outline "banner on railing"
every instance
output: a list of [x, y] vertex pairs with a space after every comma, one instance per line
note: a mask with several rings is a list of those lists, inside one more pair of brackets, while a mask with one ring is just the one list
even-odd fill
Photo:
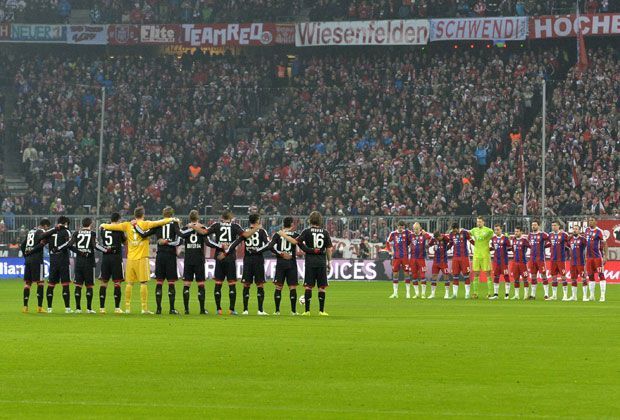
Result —
[[117, 25], [113, 24], [108, 26], [108, 41], [110, 45], [135, 45], [140, 43], [140, 25]]
[[66, 25], [31, 24], [30, 24], [12, 24], [11, 26], [10, 41], [15, 42], [53, 43], [65, 43], [67, 40], [66, 35], [67, 29]]
[[6, 41], [10, 40], [11, 30], [11, 26], [10, 24], [2, 23], [4, 24], [0, 24], [0, 41]]
[[181, 25], [167, 24], [165, 25], [141, 25], [140, 30], [140, 42], [143, 44], [181, 44], [183, 41], [183, 32]]
[[299, 47], [312, 46], [338, 46], [371, 45], [424, 45], [428, 43], [429, 37], [429, 20], [378, 20], [376, 21], [324, 22], [301, 22], [296, 25], [295, 38], [295, 45]]
[[72, 44], [95, 45], [104, 45], [108, 44], [108, 30], [107, 25], [67, 25], [67, 43]]
[[229, 24], [186, 24], [182, 25], [183, 37], [183, 42], [186, 46], [197, 47], [240, 46], [265, 46], [274, 45], [281, 41], [285, 44], [288, 38], [286, 36], [285, 26], [280, 29], [280, 35], [278, 35], [278, 25], [271, 23], [233, 23]]
[[543, 16], [531, 17], [529, 23], [529, 39], [540, 39], [564, 37], [576, 37], [578, 27], [585, 36], [606, 35], [616, 35], [620, 34], [620, 14], [609, 13], [607, 14], [587, 14], [578, 16], [575, 14], [567, 15]]
[[456, 18], [434, 19], [430, 19], [430, 41], [485, 40], [522, 40], [526, 39], [528, 32], [527, 17], [494, 17], [484, 18], [480, 18]]

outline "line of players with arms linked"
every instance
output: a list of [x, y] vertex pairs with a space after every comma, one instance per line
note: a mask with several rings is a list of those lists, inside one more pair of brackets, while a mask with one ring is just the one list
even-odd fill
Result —
[[[309, 227], [299, 232], [295, 232], [295, 220], [291, 217], [284, 218], [282, 229], [270, 238], [260, 223], [260, 218], [256, 213], [249, 216], [250, 227], [245, 230], [238, 224], [233, 222], [233, 213], [224, 211], [220, 220], [207, 227], [200, 222], [198, 211], [192, 210], [189, 214], [189, 223], [182, 228], [171, 207], [164, 208], [162, 220], [150, 221], [144, 219], [144, 208], [137, 207], [131, 221], [122, 221], [119, 213], [112, 214], [110, 222], [100, 225], [99, 241], [90, 217], [83, 218], [80, 229], [72, 233], [69, 228], [70, 220], [64, 216], [59, 217], [56, 225], [52, 228], [49, 219], [42, 219], [37, 227], [30, 230], [21, 246], [25, 261], [23, 300], [23, 311], [28, 312], [31, 286], [36, 285], [37, 313], [52, 313], [55, 286], [60, 284], [66, 313], [74, 312], [70, 304], [70, 252], [75, 253], [74, 282], [75, 313], [82, 313], [81, 298], [85, 288], [87, 313], [96, 313], [92, 306], [95, 275], [95, 251], [103, 253], [101, 264], [99, 293], [100, 313], [104, 313], [108, 286], [113, 284], [115, 313], [130, 313], [133, 284], [140, 283], [141, 314], [152, 314], [148, 307], [148, 282], [150, 278], [149, 251], [149, 237], [154, 236], [157, 242], [155, 269], [157, 315], [162, 313], [163, 283], [168, 282], [169, 314], [180, 314], [175, 307], [177, 272], [177, 246], [184, 246], [183, 293], [184, 312], [189, 315], [190, 285], [196, 281], [200, 314], [208, 314], [205, 304], [205, 256], [207, 247], [215, 249], [214, 297], [217, 314], [222, 315], [222, 287], [225, 280], [228, 284], [229, 303], [228, 314], [236, 315], [237, 274], [235, 248], [242, 243], [245, 245], [242, 280], [243, 288], [243, 314], [247, 315], [252, 282], [257, 286], [258, 315], [269, 315], [264, 309], [265, 284], [264, 252], [272, 252], [277, 258], [274, 282], [275, 315], [279, 315], [283, 287], [288, 286], [292, 314], [297, 315], [297, 287], [299, 283], [296, 258], [299, 250], [305, 252], [304, 294], [298, 300], [306, 309], [301, 315], [309, 316], [314, 286], [318, 288], [319, 314], [326, 317], [325, 305], [328, 271], [332, 256], [332, 244], [330, 235], [324, 228], [321, 213], [311, 212], [308, 221]], [[47, 291], [42, 277], [44, 246], [49, 247], [50, 263]], [[125, 310], [121, 309], [121, 283], [125, 281]], [[123, 247], [126, 247], [126, 263], [123, 271]], [[44, 294], [47, 299], [47, 308], [43, 308]]]
[[[406, 277], [410, 273], [411, 278], [405, 280], [407, 298], [434, 298], [438, 281], [443, 281], [445, 285], [444, 299], [456, 299], [461, 281], [465, 283], [465, 299], [478, 298], [478, 288], [480, 272], [484, 272], [487, 279], [487, 298], [498, 299], [501, 276], [505, 284], [504, 299], [520, 300], [520, 288], [523, 283], [523, 299], [535, 300], [539, 273], [542, 280], [545, 300], [557, 300], [558, 283], [562, 283], [563, 301], [576, 301], [578, 296], [578, 281], [580, 276], [583, 290], [582, 301], [595, 300], [596, 276], [600, 287], [600, 302], [605, 301], [606, 285], [604, 266], [608, 256], [608, 249], [602, 231], [593, 217], [588, 218], [588, 226], [583, 233], [579, 225], [573, 225], [570, 234], [562, 230], [559, 220], [553, 222], [549, 233], [541, 231], [539, 221], [532, 221], [530, 232], [526, 234], [521, 226], [516, 227], [513, 235], [503, 234], [501, 224], [496, 224], [493, 230], [484, 226], [484, 219], [479, 217], [475, 228], [468, 230], [460, 228], [458, 224], [453, 224], [451, 231], [445, 234], [436, 230], [433, 235], [424, 231], [418, 223], [414, 223], [412, 230], [407, 229], [405, 221], [400, 221], [396, 230], [390, 233], [387, 239], [387, 249], [392, 256], [393, 280], [393, 292], [391, 298], [398, 298], [398, 279], [402, 268]], [[426, 261], [429, 248], [433, 251], [431, 286], [430, 294], [426, 296]], [[551, 294], [546, 264], [546, 249], [550, 249], [550, 258]], [[472, 266], [473, 272], [473, 282], [470, 275], [470, 252], [468, 244], [474, 245]], [[448, 272], [448, 250], [452, 250], [452, 273]], [[570, 274], [571, 294], [568, 289], [567, 270]], [[510, 298], [511, 276], [515, 293]], [[409, 293], [413, 282], [414, 294]], [[512, 264], [508, 263], [512, 253]]]

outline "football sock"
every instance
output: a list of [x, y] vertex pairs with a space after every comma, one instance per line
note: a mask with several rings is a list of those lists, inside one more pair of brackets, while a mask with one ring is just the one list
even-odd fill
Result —
[[236, 285], [230, 285], [229, 283], [229, 298], [230, 302], [229, 309], [232, 311], [234, 311], [236, 302]]
[[176, 288], [174, 283], [169, 282], [168, 285], [168, 293], [170, 308], [170, 310], [174, 310], [175, 308]]
[[468, 296], [470, 295], [471, 285], [469, 284], [465, 284], [465, 295]]
[[308, 312], [310, 311], [310, 304], [312, 296], [312, 290], [305, 290], [304, 297], [305, 295], [305, 311]]
[[590, 297], [592, 300], [595, 296], [595, 293], [596, 285], [595, 281], [590, 281], [589, 284]]
[[264, 294], [264, 288], [260, 287], [258, 289], [257, 287], [257, 292], [258, 310], [261, 312], [263, 312]]
[[63, 284], [62, 289], [62, 294], [65, 307], [66, 308], [70, 308], [70, 288], [68, 282], [67, 284]]
[[148, 309], [148, 287], [146, 283], [141, 283], [140, 286], [140, 293], [141, 307], [143, 311], [147, 311]]
[[278, 312], [280, 311], [281, 295], [281, 289], [275, 289], [274, 296], [275, 307], [275, 311]]
[[549, 296], [549, 285], [543, 283], [543, 287], [544, 293], [545, 296]]
[[584, 298], [588, 296], [588, 285], [584, 285], [582, 286], [583, 296]]
[[75, 301], [76, 305], [76, 310], [81, 310], [81, 296], [82, 286], [78, 285], [76, 285], [74, 292]]
[[40, 308], [43, 304], [44, 292], [44, 287], [42, 283], [37, 285], [37, 289], [36, 294], [37, 292], [37, 299], [38, 305]]
[[563, 293], [563, 297], [568, 297], [568, 287], [569, 286], [565, 285], [563, 286], [562, 287]]
[[184, 285], [183, 290], [183, 299], [184, 307], [185, 311], [189, 311], [189, 304], [190, 290], [190, 286]]
[[205, 310], [205, 286], [203, 282], [202, 284], [198, 284], [198, 298], [200, 310], [200, 312], [204, 312]]
[[414, 294], [415, 296], [419, 296], [419, 286], [418, 284], [414, 284]]
[[214, 289], [214, 297], [216, 305], [216, 308], [218, 311], [221, 310], [221, 293], [222, 285], [216, 283]]
[[576, 286], [571, 286], [572, 294], [571, 298], [572, 297], [574, 297], [576, 299], [578, 292], [578, 287]]
[[250, 294], [250, 288], [248, 287], [244, 287], [243, 290], [243, 307], [244, 311], [247, 311], [248, 309]]
[[[499, 293], [499, 283], [492, 283], [493, 285], [493, 294], [496, 295]], [[490, 285], [491, 283], [492, 282], [487, 283]]]
[[426, 294], [426, 285], [427, 287], [426, 283], [422, 283], [421, 286], [421, 294], [425, 296]]
[[324, 312], [325, 301], [326, 295], [325, 291], [319, 291], [318, 294], [319, 304], [320, 308], [320, 312]]
[[290, 289], [291, 310], [294, 314], [296, 312], [297, 294], [297, 290], [295, 289]]
[[479, 278], [479, 276], [475, 275], [473, 281], [473, 292], [476, 296], [478, 294]]
[[504, 282], [505, 288], [505, 294], [507, 297], [510, 293], [510, 281], [506, 279], [505, 280], [505, 284]]
[[[411, 284], [408, 282], [405, 283], [406, 291], [406, 295], [409, 296], [410, 296], [410, 292]], [[396, 291], [398, 291], [398, 285], [396, 285]]]
[[[393, 282], [393, 292], [394, 294], [398, 294], [398, 282]], [[396, 274], [395, 276], [397, 276]]]
[[31, 286], [27, 284], [25, 284], [23, 290], [23, 306], [27, 307], [29, 299]]
[[86, 290], [87, 310], [92, 310], [93, 292], [93, 286], [87, 286]]
[[436, 290], [436, 284], [431, 284], [431, 294], [434, 295]]
[[49, 284], [48, 282], [47, 293], [46, 291], [47, 302], [47, 306], [48, 308], [52, 308], [53, 304], [54, 291], [55, 285], [53, 284]]
[[536, 297], [537, 285], [537, 283], [532, 283], [531, 291], [531, 295], [532, 297]]
[[127, 283], [125, 290], [125, 304], [126, 310], [130, 310], [131, 306], [131, 302], [132, 292], [133, 287], [132, 283]]
[[454, 296], [457, 296], [459, 287], [458, 280], [456, 280], [452, 285], [452, 292]]
[[120, 282], [116, 282], [115, 284], [114, 282], [114, 300], [115, 308], [120, 308], [121, 296], [121, 286]]
[[100, 308], [105, 308], [106, 297], [107, 289], [107, 285], [101, 284], [99, 290], [99, 296], [100, 304]]
[[157, 282], [155, 292], [156, 300], [156, 304], [157, 310], [160, 310], [161, 312], [162, 294], [162, 290], [163, 286], [161, 283]]
[[605, 297], [606, 291], [606, 280], [600, 280], [599, 284], [600, 288], [600, 297], [603, 298]]

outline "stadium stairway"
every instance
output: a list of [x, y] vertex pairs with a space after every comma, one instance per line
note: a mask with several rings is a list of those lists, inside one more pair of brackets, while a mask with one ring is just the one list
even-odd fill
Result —
[[[5, 181], [11, 196], [21, 196], [26, 194], [28, 190], [28, 185], [23, 174], [23, 169], [21, 165], [21, 158], [20, 147], [17, 143], [16, 126], [20, 120], [13, 118], [7, 118], [6, 122], [5, 141], [3, 141], [4, 165], [3, 164]], [[14, 109], [14, 105], [17, 99], [15, 91], [12, 86], [3, 88], [3, 93], [6, 99], [5, 104], [5, 111], [7, 116], [13, 115]]]

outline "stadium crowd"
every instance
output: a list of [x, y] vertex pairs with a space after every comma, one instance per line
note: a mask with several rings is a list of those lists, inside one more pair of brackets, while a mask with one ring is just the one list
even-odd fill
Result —
[[[15, 81], [19, 94], [16, 112], [24, 122], [19, 131], [23, 160], [31, 188], [23, 203], [14, 203], [14, 213], [83, 213], [96, 203], [96, 176], [100, 97], [99, 85], [108, 85], [103, 203], [104, 214], [142, 202], [152, 214], [168, 203], [184, 213], [195, 207], [213, 213], [233, 204], [270, 214], [306, 214], [316, 209], [327, 215], [522, 214], [522, 182], [528, 181], [527, 212], [539, 212], [540, 145], [539, 94], [541, 77], [553, 78], [567, 69], [567, 61], [559, 50], [513, 51], [479, 49], [419, 54], [394, 52], [379, 61], [374, 53], [354, 54], [334, 53], [297, 58], [290, 87], [273, 89], [273, 63], [265, 59], [208, 58], [118, 58], [111, 60], [63, 60], [50, 56], [19, 63]], [[591, 74], [579, 78], [573, 69], [554, 94], [548, 163], [547, 204], [550, 214], [618, 212], [617, 157], [617, 74], [617, 55], [595, 49], [591, 55]], [[573, 165], [579, 176], [576, 188], [571, 186]], [[139, 147], [147, 147], [146, 156], [132, 152]], [[273, 104], [264, 100], [273, 95]]]
[[[569, 0], [427, 0], [320, 0], [316, 1], [302, 0], [289, 1], [277, 0], [139, 0], [132, 1], [110, 0], [0, 0], [0, 21], [51, 23], [62, 23], [67, 21], [73, 9], [90, 9], [91, 23], [189, 23], [267, 21], [294, 21], [297, 16], [307, 16], [313, 20], [335, 20], [396, 19], [442, 17], [455, 17], [533, 15], [572, 13], [575, 1]], [[581, 3], [582, 13], [606, 12], [614, 8], [608, 0], [588, 0]]]

